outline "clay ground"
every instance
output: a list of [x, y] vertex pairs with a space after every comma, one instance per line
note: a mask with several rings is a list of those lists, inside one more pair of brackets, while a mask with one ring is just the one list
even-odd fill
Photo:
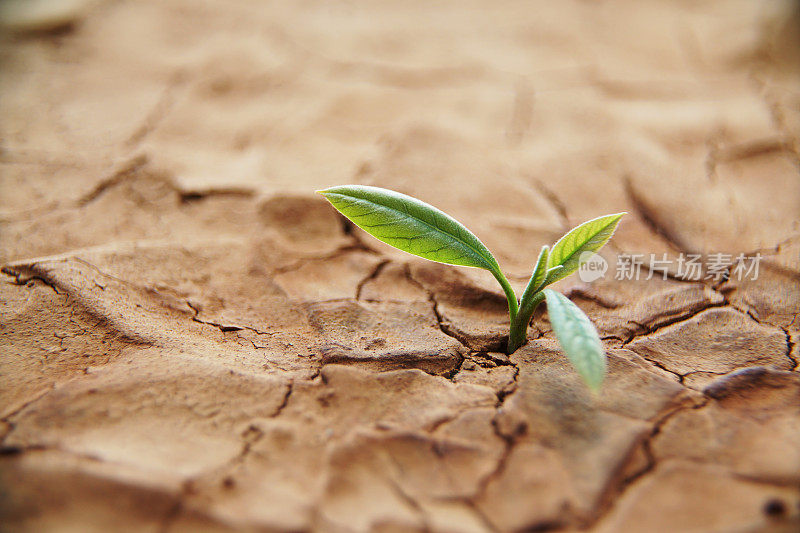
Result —
[[[800, 201], [800, 26], [796, 2], [273, 2], [156, 0], [73, 3], [56, 22], [5, 10], [0, 63], [0, 262], [3, 266], [0, 374], [0, 529], [11, 531], [148, 531], [483, 532], [487, 531], [710, 532], [795, 531], [800, 513], [799, 239]], [[595, 322], [608, 350], [609, 374], [600, 395], [591, 396], [559, 351], [543, 308], [535, 315], [529, 343], [509, 357], [502, 352], [508, 321], [503, 293], [487, 273], [431, 263], [394, 251], [348, 224], [313, 190], [347, 182], [394, 188], [439, 206], [476, 232], [522, 291], [540, 247], [587, 218], [628, 211], [605, 255], [612, 264], [605, 279], [584, 285], [576, 275], [558, 284]], [[682, 253], [762, 253], [758, 279], [666, 279], [614, 280], [614, 258], [622, 252], [678, 256]]]

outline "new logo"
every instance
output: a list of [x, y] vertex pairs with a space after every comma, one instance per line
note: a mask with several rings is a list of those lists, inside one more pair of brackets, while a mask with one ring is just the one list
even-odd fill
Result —
[[579, 264], [578, 273], [580, 280], [587, 283], [594, 281], [603, 277], [608, 269], [608, 263], [603, 257], [593, 252], [582, 252], [579, 257]]

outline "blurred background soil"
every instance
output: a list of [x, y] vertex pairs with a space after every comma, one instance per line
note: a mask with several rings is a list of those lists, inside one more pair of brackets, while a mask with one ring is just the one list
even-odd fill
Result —
[[[382, 531], [486, 532], [491, 531], [713, 532], [794, 531], [800, 524], [800, 319], [800, 3], [784, 1], [346, 2], [7, 0], [0, 4], [0, 309], [0, 528], [4, 531]], [[535, 315], [528, 344], [510, 356], [502, 353], [508, 322], [505, 299], [488, 273], [425, 262], [386, 247], [343, 220], [314, 190], [343, 183], [379, 185], [417, 196], [459, 219], [490, 247], [521, 292], [540, 248], [584, 220], [612, 212], [629, 212], [604, 254], [610, 265], [605, 278], [587, 284], [572, 276], [558, 285], [595, 321], [609, 353], [609, 375], [601, 394], [592, 397], [566, 362], [542, 309]], [[678, 261], [689, 254], [725, 257], [721, 267], [687, 278]], [[734, 276], [737, 254], [760, 258], [758, 273]], [[641, 278], [619, 280], [619, 257], [629, 254]], [[671, 266], [652, 274], [657, 259]]]

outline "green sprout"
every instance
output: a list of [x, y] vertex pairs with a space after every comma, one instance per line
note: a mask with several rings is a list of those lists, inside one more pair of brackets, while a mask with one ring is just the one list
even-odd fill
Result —
[[597, 331], [587, 316], [565, 296], [546, 287], [578, 270], [582, 254], [597, 252], [611, 238], [624, 212], [592, 219], [574, 228], [558, 240], [552, 247], [543, 246], [527, 287], [519, 301], [493, 255], [475, 235], [450, 216], [430, 205], [407, 195], [377, 187], [357, 185], [342, 185], [319, 191], [335, 208], [356, 225], [383, 242], [408, 253], [436, 262], [487, 269], [500, 284], [508, 300], [510, 323], [508, 354], [513, 353], [526, 342], [528, 326], [537, 306], [546, 298], [551, 324], [558, 340], [571, 363], [592, 390], [599, 390], [606, 373], [606, 356]]

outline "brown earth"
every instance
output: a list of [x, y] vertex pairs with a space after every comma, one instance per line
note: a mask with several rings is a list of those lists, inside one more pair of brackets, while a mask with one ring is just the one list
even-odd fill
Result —
[[[795, 531], [800, 524], [800, 378], [798, 367], [800, 280], [800, 19], [794, 2], [371, 2], [365, 3], [208, 1], [50, 2], [4, 3], [0, 74], [0, 261], [3, 266], [0, 372], [0, 529], [11, 531], [385, 531], [485, 532], [490, 531], [708, 532]], [[762, 253], [758, 279], [644, 279], [600, 281], [582, 285], [575, 275], [559, 285], [596, 323], [608, 350], [610, 373], [599, 396], [588, 393], [559, 350], [542, 309], [535, 315], [529, 343], [510, 357], [501, 352], [509, 323], [502, 291], [483, 272], [425, 262], [385, 247], [345, 222], [313, 190], [341, 183], [376, 184], [414, 195], [451, 213], [485, 241], [521, 291], [540, 247], [582, 220], [611, 212], [628, 211], [606, 254]]]

